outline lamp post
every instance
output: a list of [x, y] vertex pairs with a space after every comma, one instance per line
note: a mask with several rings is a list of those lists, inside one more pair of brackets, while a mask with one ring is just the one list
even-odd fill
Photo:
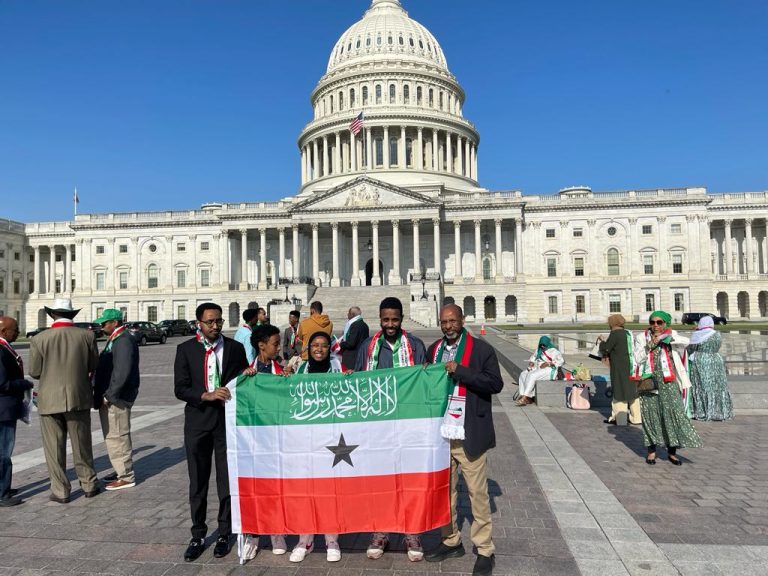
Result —
[[421, 300], [428, 300], [425, 289], [426, 279], [426, 278], [424, 274], [422, 274], [421, 279], [422, 289], [422, 293]]
[[290, 301], [288, 297], [288, 293], [289, 287], [286, 283], [285, 288], [285, 296], [284, 303], [290, 303]]

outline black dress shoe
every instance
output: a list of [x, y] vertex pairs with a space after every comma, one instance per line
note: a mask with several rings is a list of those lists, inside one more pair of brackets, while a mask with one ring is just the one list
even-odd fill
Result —
[[24, 501], [20, 498], [15, 496], [9, 496], [5, 498], [0, 498], [0, 507], [10, 507], [18, 505]]
[[205, 547], [203, 538], [192, 538], [184, 554], [184, 561], [189, 562], [196, 560], [203, 552]]
[[55, 494], [50, 494], [49, 497], [50, 500], [61, 504], [66, 504], [70, 502], [70, 498], [69, 496], [61, 498], [54, 495]]
[[219, 536], [215, 544], [213, 553], [215, 558], [221, 558], [225, 556], [230, 552], [231, 548], [230, 540], [229, 536]]
[[668, 456], [668, 459], [673, 465], [680, 466], [682, 465], [682, 461], [677, 458], [678, 457], [672, 456]]
[[424, 558], [427, 562], [440, 562], [447, 559], [461, 557], [465, 554], [465, 550], [462, 544], [455, 546], [448, 546], [442, 543], [438, 547], [425, 555]]
[[493, 554], [489, 557], [478, 555], [472, 572], [473, 576], [491, 576], [493, 572], [493, 568], [495, 563], [495, 556]]
[[653, 459], [647, 457], [645, 460], [646, 464], [650, 465], [654, 465], [656, 464], [656, 460], [655, 456]]
[[90, 491], [85, 491], [84, 494], [85, 498], [91, 498], [97, 495], [101, 492], [101, 490], [97, 485], [97, 487]]
[[605, 419], [604, 418], [603, 423], [608, 424], [612, 424], [616, 425], [617, 423], [615, 420]]
[[8, 496], [17, 496], [19, 492], [19, 490], [14, 488], [12, 488], [8, 490]]

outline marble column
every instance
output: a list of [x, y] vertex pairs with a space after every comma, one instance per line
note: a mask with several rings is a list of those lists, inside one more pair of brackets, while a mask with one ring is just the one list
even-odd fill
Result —
[[352, 274], [350, 280], [350, 286], [361, 286], [361, 281], [359, 273], [360, 266], [359, 265], [359, 247], [358, 224], [357, 220], [351, 223], [352, 229]]
[[300, 255], [299, 236], [299, 227], [297, 223], [292, 226], [292, 262], [293, 280], [297, 283], [301, 273], [300, 261], [301, 259]]
[[303, 186], [307, 181], [307, 150], [305, 146], [301, 149], [301, 182]]
[[383, 129], [383, 161], [385, 169], [389, 169], [391, 160], [390, 157], [389, 134], [388, 126], [385, 125]]
[[439, 168], [438, 151], [438, 132], [436, 129], [432, 129], [432, 170], [436, 172]]
[[365, 138], [365, 145], [366, 165], [366, 169], [371, 170], [373, 165], [372, 156], [372, 132], [371, 128], [366, 128], [368, 129], [364, 129], [367, 133], [367, 138]]
[[399, 151], [398, 166], [403, 169], [407, 169], [406, 144], [406, 130], [405, 126], [401, 126], [400, 134], [399, 147]]
[[763, 261], [763, 267], [762, 274], [768, 274], [768, 219], [764, 219], [764, 236], [762, 241], [763, 249], [762, 253]]
[[475, 280], [483, 280], [482, 259], [481, 230], [482, 220], [478, 219], [474, 219], [474, 225], [475, 239], [474, 243], [475, 251]]
[[247, 268], [248, 260], [248, 237], [247, 239], [248, 229], [240, 229], [241, 239], [241, 262], [240, 260], [241, 267], [240, 290], [248, 290], [248, 266]]
[[230, 249], [230, 240], [229, 231], [224, 229], [221, 233], [219, 240], [219, 248], [221, 260], [219, 267], [220, 281], [222, 289], [229, 290], [230, 280], [230, 262], [231, 258]]
[[732, 265], [731, 225], [733, 220], [727, 218], [724, 222], [725, 229], [724, 248], [724, 272], [727, 276], [731, 271]]
[[394, 276], [390, 276], [389, 281], [390, 284], [398, 285], [402, 285], [402, 279], [400, 271], [400, 256], [399, 233], [399, 220], [393, 220], [392, 223], [393, 245], [393, 264]]
[[323, 147], [322, 158], [322, 165], [320, 175], [323, 176], [329, 176], [329, 155], [328, 136], [324, 135], [322, 138]]
[[454, 280], [454, 284], [459, 284], [463, 283], [462, 259], [461, 236], [461, 221], [457, 219], [454, 223], [454, 257], [455, 261]]
[[319, 266], [319, 224], [315, 222], [311, 224], [312, 230], [312, 273], [316, 285], [320, 287]]
[[419, 223], [419, 219], [412, 219], [413, 229], [413, 267], [415, 275], [420, 275], [422, 271], [420, 264], [420, 252]]
[[335, 131], [335, 138], [334, 163], [332, 169], [332, 174], [339, 174], [343, 172], [343, 164], [341, 160], [342, 153], [341, 140], [341, 135], [339, 131]]
[[502, 281], [504, 274], [503, 275], [502, 257], [503, 259], [502, 250], [502, 218], [498, 218], [494, 220], [495, 226], [495, 242], [496, 264], [496, 277], [497, 281]]
[[515, 222], [515, 276], [518, 277], [523, 273], [523, 261], [522, 238], [522, 220], [516, 217]]
[[440, 219], [436, 217], [433, 221], [433, 234], [434, 256], [434, 269], [438, 274], [442, 275], [441, 249], [440, 224]]
[[424, 162], [423, 139], [423, 128], [418, 126], [417, 131], [417, 148], [416, 161], [418, 170], [424, 170]]
[[469, 138], [466, 138], [464, 144], [465, 173], [468, 178], [472, 178], [470, 162], [471, 160], [470, 151], [471, 143]]
[[453, 156], [452, 139], [452, 135], [448, 130], [446, 133], [446, 170], [449, 174], [454, 172]]
[[47, 291], [49, 294], [54, 295], [55, 293], [55, 258], [56, 254], [55, 245], [51, 245], [49, 248], [49, 264], [47, 282], [48, 286]]
[[478, 180], [477, 157], [477, 149], [474, 143], [471, 148], [471, 160], [472, 178], [476, 181]]
[[42, 293], [41, 286], [41, 273], [40, 246], [34, 246], [34, 255], [33, 278], [33, 287], [34, 289], [33, 294], [38, 295]]
[[457, 144], [456, 148], [458, 168], [456, 172], [460, 175], [464, 176], [463, 149], [462, 137], [459, 135], [457, 135]]
[[334, 221], [331, 225], [332, 231], [332, 276], [330, 284], [333, 287], [341, 286], [339, 271], [339, 246], [338, 223]]
[[285, 235], [285, 227], [278, 227], [278, 242], [279, 246], [278, 263], [279, 268], [274, 282], [275, 286], [280, 286], [280, 278], [287, 278], [286, 269]]
[[355, 134], [350, 130], [349, 134], [350, 138], [350, 170], [353, 172], [357, 171], [357, 139]]
[[[712, 269], [711, 236], [709, 221], [705, 216], [699, 215], [697, 218], [698, 233], [699, 243], [696, 248], [698, 255], [698, 260], [699, 264], [698, 269], [699, 272], [706, 272], [709, 274], [713, 273]], [[714, 274], [719, 274], [719, 270], [714, 270]]]
[[379, 261], [379, 236], [378, 221], [371, 221], [372, 229], [373, 243], [373, 256], [372, 269], [373, 273], [372, 275], [371, 284], [377, 286], [383, 284], [381, 276], [380, 278]]
[[260, 256], [258, 280], [259, 280], [258, 285], [259, 289], [262, 290], [267, 288], [267, 251], [266, 232], [266, 228], [259, 228], [260, 236], [260, 242], [259, 246], [260, 252], [259, 251]]
[[752, 223], [752, 218], [745, 218], [745, 248], [746, 266], [744, 271], [746, 274], [750, 274], [754, 273], [753, 256]]
[[314, 139], [312, 142], [312, 158], [310, 163], [311, 179], [313, 180], [319, 177], [320, 173], [319, 171], [318, 148], [318, 140]]

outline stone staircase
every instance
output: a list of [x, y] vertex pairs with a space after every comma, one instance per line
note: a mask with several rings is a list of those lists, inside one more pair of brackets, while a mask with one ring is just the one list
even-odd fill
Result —
[[[340, 287], [319, 287], [309, 302], [320, 301], [323, 305], [323, 312], [328, 315], [334, 324], [334, 332], [340, 333], [347, 319], [347, 313], [350, 307], [355, 305], [361, 308], [366, 321], [373, 330], [378, 328], [378, 311], [380, 302], [386, 297], [391, 296], [399, 298], [403, 304], [403, 313], [404, 319], [403, 326], [406, 330], [421, 327], [421, 325], [409, 319], [411, 298], [409, 286], [388, 286]], [[308, 306], [304, 309], [308, 313]]]

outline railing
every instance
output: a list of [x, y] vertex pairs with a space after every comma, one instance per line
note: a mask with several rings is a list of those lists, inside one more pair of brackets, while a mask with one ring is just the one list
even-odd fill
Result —
[[22, 223], [6, 219], [0, 219], [0, 228], [11, 232], [20, 233], [24, 233], [25, 229], [25, 225]]

